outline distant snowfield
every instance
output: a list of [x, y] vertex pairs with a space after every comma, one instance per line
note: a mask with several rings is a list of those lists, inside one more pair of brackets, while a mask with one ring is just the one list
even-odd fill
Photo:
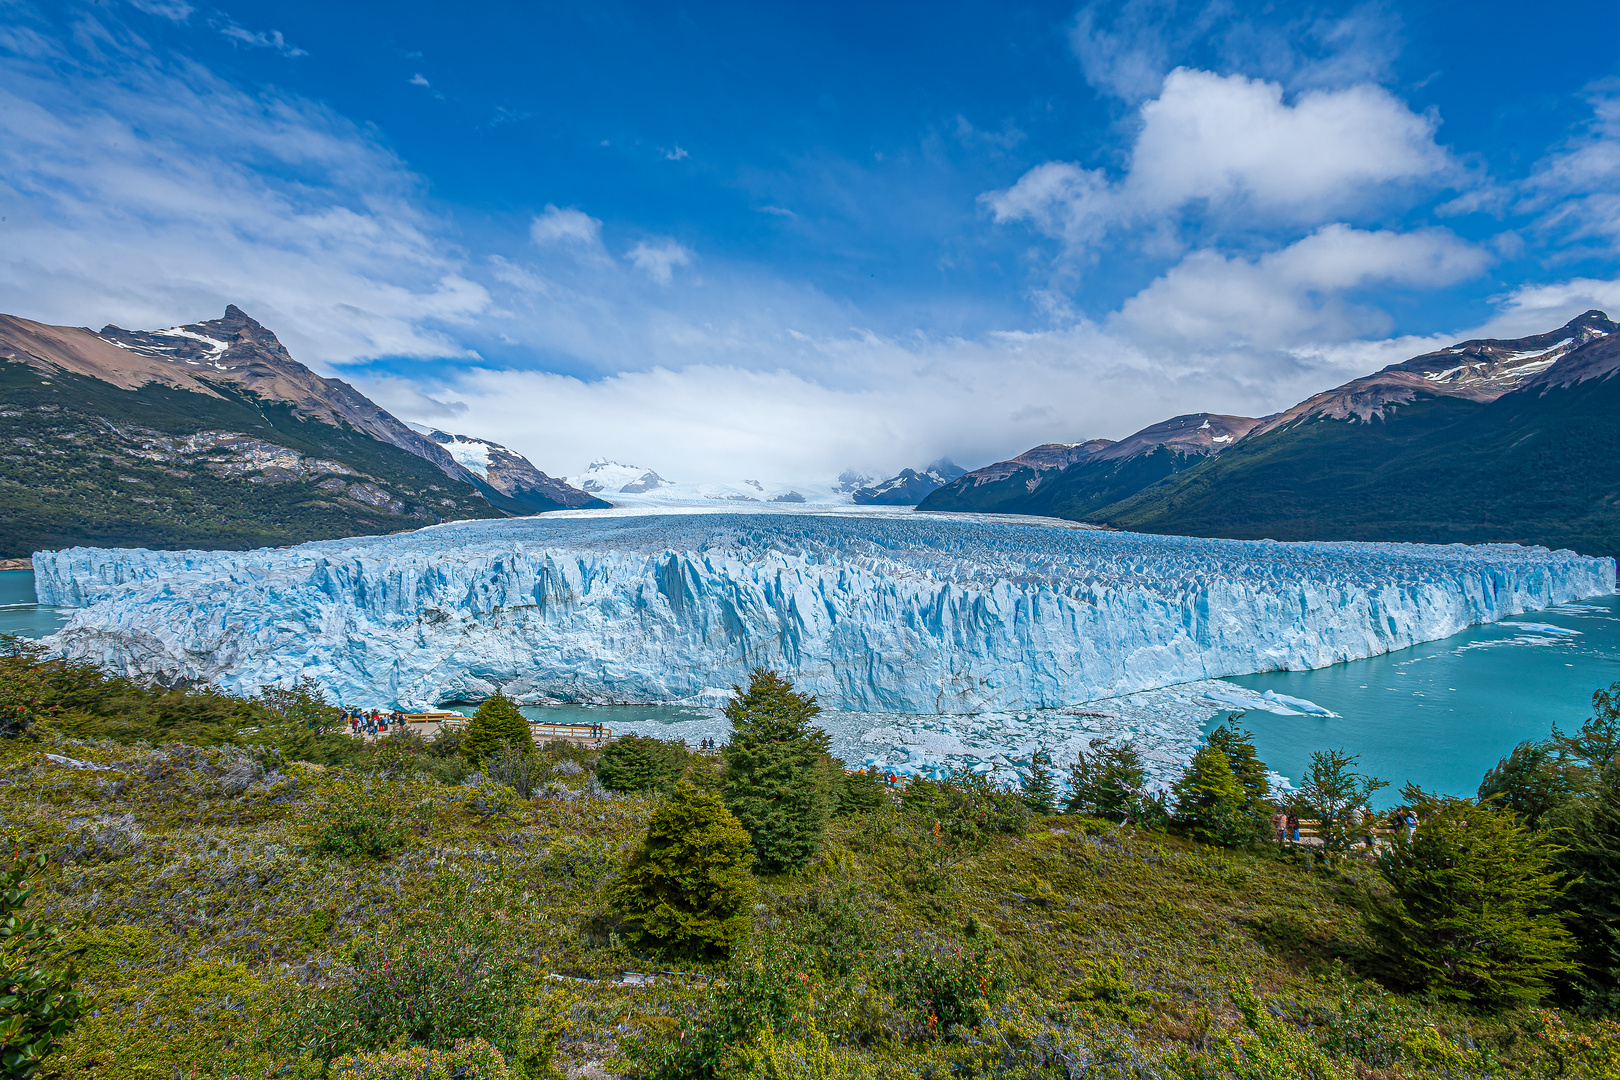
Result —
[[[56, 649], [141, 677], [203, 681], [246, 692], [308, 676], [347, 703], [425, 705], [481, 698], [498, 688], [525, 701], [700, 703], [760, 665], [781, 670], [830, 709], [865, 713], [969, 715], [1052, 709], [1256, 671], [1310, 669], [1448, 636], [1468, 626], [1614, 591], [1615, 562], [1534, 548], [1224, 541], [1110, 532], [1042, 518], [920, 514], [903, 507], [767, 508], [755, 504], [748, 513], [636, 507], [440, 525], [409, 533], [246, 552], [166, 552], [79, 548], [34, 556], [40, 602], [81, 608], [51, 641]], [[1251, 707], [1309, 712], [1311, 703], [1277, 697]], [[1237, 707], [1205, 696], [1203, 708]]]

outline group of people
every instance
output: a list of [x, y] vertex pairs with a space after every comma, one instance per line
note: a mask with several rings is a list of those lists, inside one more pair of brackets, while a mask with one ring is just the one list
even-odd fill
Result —
[[[1278, 843], [1300, 843], [1300, 819], [1295, 809], [1279, 809], [1274, 815], [1272, 821]], [[1410, 808], [1399, 808], [1392, 812], [1389, 822], [1391, 830], [1405, 829], [1408, 839], [1414, 835], [1419, 823], [1416, 812]], [[1376, 827], [1377, 820], [1371, 809], [1363, 807], [1361, 811], [1359, 821], [1367, 848], [1371, 850], [1377, 847]]]
[[369, 737], [388, 734], [391, 724], [403, 727], [405, 721], [399, 712], [385, 713], [377, 709], [365, 710], [345, 706], [341, 708], [343, 718], [350, 726], [352, 735]]

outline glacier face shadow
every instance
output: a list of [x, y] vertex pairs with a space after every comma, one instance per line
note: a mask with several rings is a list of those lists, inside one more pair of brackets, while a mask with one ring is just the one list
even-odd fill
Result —
[[1448, 636], [1473, 625], [1615, 590], [1615, 561], [1528, 547], [1232, 541], [1079, 530], [1055, 523], [928, 517], [858, 518], [780, 513], [526, 519], [453, 523], [409, 533], [242, 552], [73, 548], [34, 556], [39, 601], [79, 608], [51, 643], [65, 655], [90, 658], [134, 677], [203, 681], [243, 692], [309, 675], [346, 703], [413, 706], [479, 698], [497, 689], [530, 701], [681, 702], [742, 681], [753, 666], [777, 667], [831, 708], [921, 713], [1050, 708], [1223, 675], [1322, 667]]

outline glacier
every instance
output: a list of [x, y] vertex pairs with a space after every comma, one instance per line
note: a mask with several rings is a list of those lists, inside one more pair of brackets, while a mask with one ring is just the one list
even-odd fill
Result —
[[1110, 532], [1055, 521], [911, 513], [633, 514], [581, 511], [519, 519], [449, 523], [408, 533], [237, 552], [75, 548], [33, 556], [39, 602], [78, 608], [48, 644], [62, 655], [91, 659], [136, 678], [206, 682], [244, 693], [310, 676], [343, 702], [385, 707], [477, 700], [497, 690], [529, 702], [699, 702], [763, 665], [781, 670], [830, 709], [949, 715], [1054, 708], [1229, 675], [1322, 667], [1451, 635], [1471, 625], [1615, 591], [1615, 561], [1528, 547], [1235, 541]]

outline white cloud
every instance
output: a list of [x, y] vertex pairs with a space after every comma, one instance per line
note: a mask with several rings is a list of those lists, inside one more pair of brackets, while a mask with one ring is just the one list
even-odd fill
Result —
[[1538, 228], [1577, 240], [1594, 240], [1611, 249], [1620, 249], [1620, 80], [1608, 79], [1589, 87], [1588, 96], [1594, 114], [1579, 132], [1538, 165], [1523, 186], [1525, 197], [1517, 209], [1538, 214]]
[[431, 85], [429, 80], [420, 73], [416, 73], [408, 81], [409, 85], [428, 87]]
[[1109, 327], [1137, 342], [1212, 354], [1250, 347], [1263, 350], [1297, 349], [1321, 342], [1341, 342], [1389, 332], [1390, 318], [1378, 308], [1346, 302], [1343, 294], [1373, 285], [1398, 285], [1416, 289], [1444, 287], [1481, 273], [1490, 260], [1485, 253], [1441, 229], [1413, 232], [1365, 231], [1334, 223], [1292, 244], [1251, 261], [1205, 249], [1191, 254], [1123, 305]]
[[1114, 230], [1164, 224], [1189, 207], [1200, 206], [1216, 218], [1241, 222], [1315, 224], [1375, 204], [1392, 189], [1441, 181], [1455, 171], [1449, 154], [1435, 143], [1436, 118], [1414, 113], [1386, 90], [1373, 86], [1308, 91], [1287, 102], [1278, 83], [1179, 68], [1166, 77], [1159, 97], [1141, 105], [1140, 127], [1124, 177], [1113, 182], [1102, 169], [1090, 170], [1063, 161], [1035, 166], [1010, 188], [980, 196], [999, 223], [1022, 221], [1063, 242], [1071, 255], [1080, 254]]
[[80, 55], [58, 41], [22, 51], [0, 51], [0, 195], [10, 208], [0, 255], [0, 286], [10, 312], [54, 322], [158, 326], [216, 316], [232, 301], [276, 330], [299, 357], [320, 366], [380, 355], [457, 356], [468, 352], [443, 332], [489, 307], [487, 291], [465, 275], [463, 260], [445, 239], [445, 225], [419, 209], [420, 181], [388, 150], [359, 128], [321, 106], [270, 90], [250, 96], [186, 60], [155, 56], [137, 39], [112, 24], [97, 27], [96, 49]]
[[677, 144], [673, 149], [664, 151], [664, 156], [667, 160], [676, 161], [684, 159], [689, 156], [688, 152]]
[[211, 23], [221, 35], [239, 44], [254, 48], [269, 48], [288, 58], [308, 56], [307, 51], [290, 44], [279, 30], [266, 31], [250, 31], [227, 17], [223, 21]]
[[1523, 286], [1496, 300], [1499, 311], [1471, 337], [1517, 337], [1549, 330], [1590, 309], [1603, 310], [1612, 318], [1620, 314], [1620, 280], [1586, 278], [1582, 277], [1559, 282]]
[[530, 237], [534, 243], [543, 247], [560, 244], [580, 246], [591, 249], [601, 249], [601, 221], [575, 208], [559, 208], [552, 204], [547, 204], [542, 213], [534, 218], [530, 227]]
[[690, 266], [696, 256], [689, 249], [675, 241], [666, 239], [655, 243], [641, 242], [627, 252], [625, 257], [639, 270], [645, 273], [656, 283], [667, 286], [672, 283], [674, 266]]
[[1293, 18], [1279, 18], [1279, 9], [1268, 8], [1264, 22], [1248, 18], [1226, 0], [1192, 4], [1168, 0], [1125, 0], [1121, 3], [1091, 2], [1081, 9], [1070, 29], [1069, 41], [1090, 86], [1132, 104], [1155, 95], [1169, 71], [1188, 62], [1199, 49], [1216, 57], [1222, 71], [1240, 71], [1278, 81], [1293, 89], [1385, 82], [1400, 45], [1400, 22], [1382, 4], [1365, 3], [1337, 17], [1325, 18], [1301, 7]]

